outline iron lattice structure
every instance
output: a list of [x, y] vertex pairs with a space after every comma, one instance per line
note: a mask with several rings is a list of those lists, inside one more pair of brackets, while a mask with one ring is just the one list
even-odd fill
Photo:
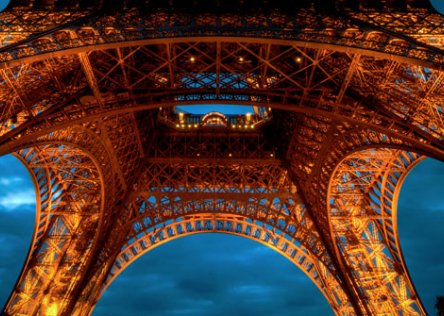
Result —
[[[122, 1], [118, 4], [104, 1], [60, 0], [13, 0], [7, 10], [0, 14], [0, 38], [0, 154], [15, 153], [32, 173], [38, 195], [34, 236], [25, 265], [4, 309], [4, 315], [89, 315], [103, 292], [118, 274], [140, 256], [160, 244], [179, 237], [206, 232], [222, 232], [246, 237], [272, 247], [297, 265], [316, 284], [337, 315], [425, 315], [425, 311], [411, 281], [401, 253], [396, 224], [396, 202], [403, 179], [424, 155], [444, 160], [443, 69], [444, 19], [424, 1], [383, 0], [375, 1], [302, 1], [298, 4], [276, 0], [272, 3], [255, 1], [195, 2], [184, 5], [182, 1]], [[230, 117], [214, 112], [203, 117], [177, 113], [176, 105], [213, 104], [254, 105], [254, 114]]]

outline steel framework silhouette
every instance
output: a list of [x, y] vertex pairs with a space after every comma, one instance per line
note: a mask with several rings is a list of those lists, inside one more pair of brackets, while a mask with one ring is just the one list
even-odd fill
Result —
[[[443, 84], [444, 74], [444, 18], [422, 0], [250, 1], [185, 1], [13, 0], [7, 10], [0, 14], [0, 154], [15, 153], [33, 175], [38, 197], [34, 236], [23, 270], [4, 309], [4, 315], [89, 315], [105, 289], [130, 263], [154, 247], [178, 237], [207, 232], [222, 232], [246, 237], [269, 246], [296, 264], [318, 287], [337, 315], [425, 315], [424, 309], [410, 279], [401, 253], [396, 224], [396, 204], [401, 184], [411, 168], [425, 156], [444, 160]], [[192, 115], [175, 110], [177, 105], [218, 104], [252, 105], [255, 113], [235, 116], [218, 113]]]

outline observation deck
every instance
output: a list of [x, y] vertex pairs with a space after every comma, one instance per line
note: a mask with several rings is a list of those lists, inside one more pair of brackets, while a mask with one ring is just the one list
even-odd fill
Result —
[[184, 111], [175, 111], [171, 108], [160, 108], [158, 115], [158, 121], [176, 130], [185, 131], [217, 129], [216, 130], [230, 129], [236, 131], [245, 132], [254, 131], [271, 122], [272, 116], [271, 109], [267, 110], [262, 108], [256, 113], [234, 114], [225, 114], [217, 111], [213, 111], [203, 114], [198, 114], [186, 113], [186, 107], [184, 107]]

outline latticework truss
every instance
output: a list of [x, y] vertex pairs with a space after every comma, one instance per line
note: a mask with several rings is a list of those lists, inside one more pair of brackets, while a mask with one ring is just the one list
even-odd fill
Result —
[[[162, 1], [123, 1], [122, 6], [99, 1], [58, 0], [33, 1], [17, 0], [0, 16], [0, 38], [0, 154], [16, 153], [34, 177], [38, 198], [34, 236], [24, 268], [4, 309], [4, 315], [89, 315], [105, 289], [133, 261], [151, 249], [174, 238], [205, 232], [222, 232], [250, 238], [271, 247], [292, 261], [314, 282], [338, 315], [425, 315], [425, 311], [411, 281], [401, 251], [397, 233], [396, 202], [403, 179], [423, 155], [444, 160], [443, 84], [444, 72], [444, 18], [421, 1], [373, 1], [374, 8], [365, 1], [314, 1], [291, 5], [282, 0], [255, 11], [248, 0], [241, 1], [237, 9], [219, 3], [200, 7], [198, 0], [182, 9], [177, 1], [170, 1], [167, 9]], [[219, 113], [193, 116], [175, 111], [176, 106], [215, 104], [253, 105], [255, 113], [229, 117]]]

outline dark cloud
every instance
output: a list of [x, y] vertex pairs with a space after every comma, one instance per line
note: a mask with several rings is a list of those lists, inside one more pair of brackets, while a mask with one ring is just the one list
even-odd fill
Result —
[[6, 211], [0, 207], [0, 243], [1, 247], [0, 256], [0, 308], [2, 308], [16, 282], [22, 267], [24, 263], [31, 240], [35, 218], [34, 209], [19, 210], [13, 211]]
[[0, 157], [0, 243], [1, 247], [0, 256], [0, 309], [4, 305], [12, 289], [16, 282], [27, 255], [32, 236], [35, 219], [35, 196], [34, 187], [29, 174], [25, 168], [18, 159], [12, 156]]
[[12, 156], [6, 156], [0, 158], [0, 205], [3, 211], [14, 211], [26, 208], [27, 209], [35, 210], [35, 202], [36, 200], [34, 186], [31, 177], [23, 165], [18, 160], [18, 159]]
[[[269, 248], [243, 238], [218, 234], [192, 236], [176, 240], [156, 248], [138, 260], [118, 277], [99, 302], [93, 316], [134, 315], [191, 315], [195, 316], [250, 315], [286, 316], [291, 315], [331, 315], [332, 311], [321, 293], [296, 266]], [[444, 188], [444, 165], [430, 159], [419, 165], [407, 178], [401, 193], [398, 211], [401, 241], [409, 269], [416, 286], [430, 314], [434, 314], [435, 295], [444, 294], [444, 236], [441, 230], [444, 225], [444, 201], [442, 192]], [[25, 202], [13, 208], [0, 205], [0, 241], [2, 248], [0, 255], [0, 304], [4, 303], [17, 278], [28, 250], [35, 214], [33, 205]], [[19, 193], [34, 187], [25, 170], [12, 157], [2, 157], [0, 161], [0, 198], [12, 193], [17, 197]]]
[[[215, 316], [224, 315], [294, 315], [296, 310], [300, 315], [331, 315], [332, 311], [320, 292], [302, 272], [288, 260], [272, 250], [255, 242], [240, 237], [218, 234], [208, 234], [187, 237], [173, 241], [153, 250], [138, 260], [118, 277], [101, 299], [94, 312], [94, 316], [109, 315], [111, 303], [120, 302], [114, 306], [127, 315], [209, 315]], [[132, 289], [131, 300], [125, 302], [124, 289]], [[155, 282], [147, 286], [145, 281]]]
[[434, 304], [437, 295], [444, 295], [444, 236], [443, 232], [444, 222], [444, 163], [434, 160], [429, 159], [417, 165], [405, 181], [400, 196], [398, 211], [400, 240], [407, 266], [417, 290], [426, 308], [431, 315], [435, 313]]

